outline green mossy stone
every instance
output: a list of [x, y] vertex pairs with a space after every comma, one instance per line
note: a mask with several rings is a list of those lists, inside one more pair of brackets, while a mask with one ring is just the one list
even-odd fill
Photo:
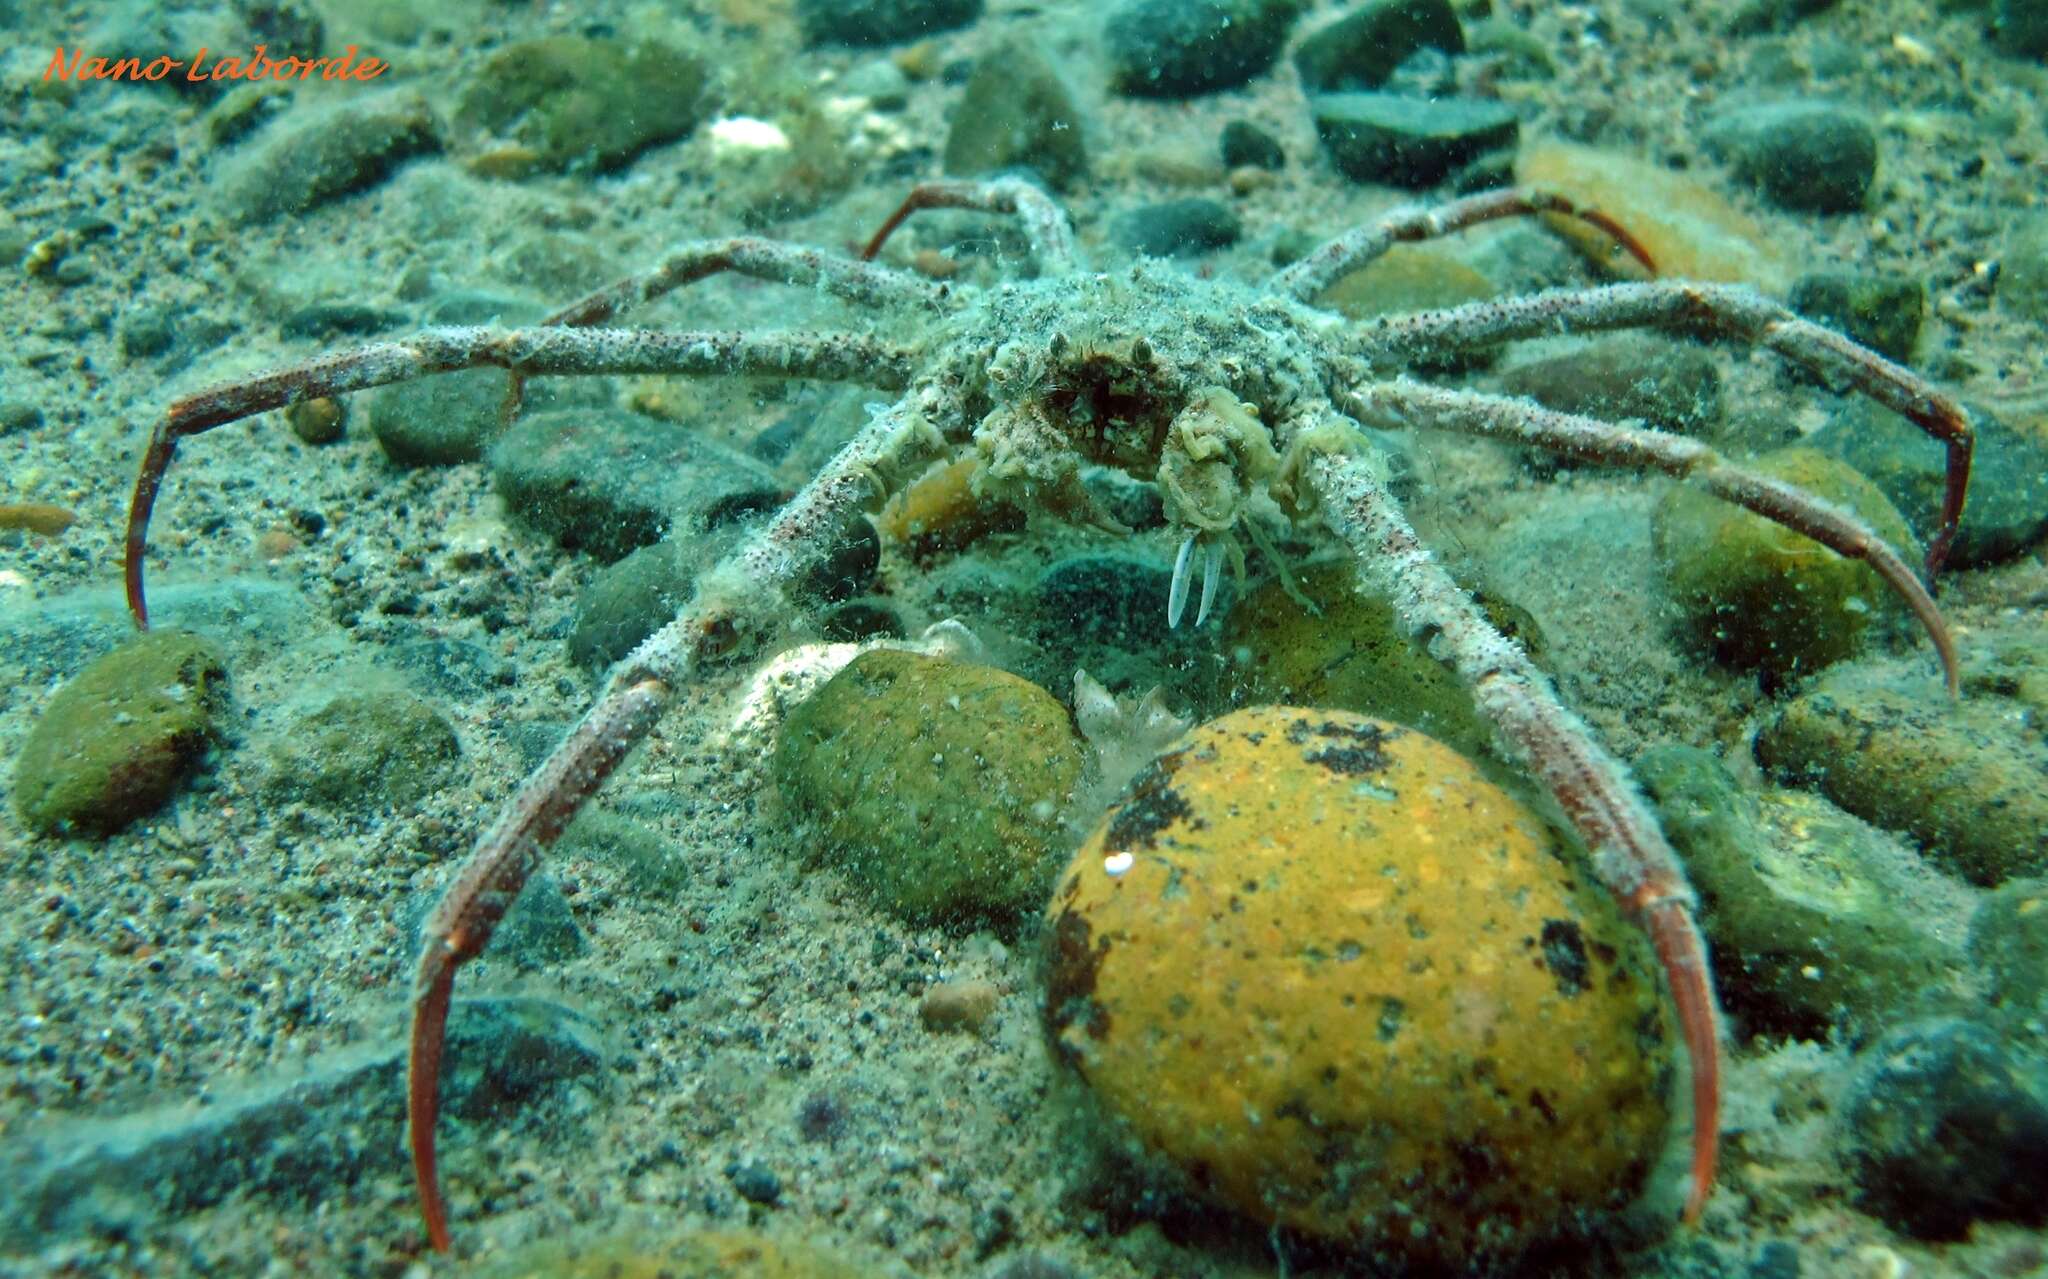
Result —
[[1086, 175], [1088, 167], [1087, 133], [1073, 90], [1048, 52], [1034, 39], [1017, 37], [995, 46], [978, 59], [948, 133], [944, 155], [944, 171], [950, 175], [971, 176], [1026, 166], [1057, 190], [1066, 190]]
[[1927, 311], [1925, 290], [1918, 280], [1901, 275], [1882, 273], [1818, 272], [1801, 277], [1794, 285], [1787, 301], [1800, 314], [1842, 332], [1892, 360], [1904, 363], [1912, 358]]
[[[1941, 931], [1959, 917], [1968, 889], [1936, 880], [1907, 853], [1820, 798], [1794, 791], [1753, 792], [1742, 788], [1711, 753], [1688, 746], [1654, 748], [1632, 765], [1702, 900], [1720, 988], [1727, 1002], [1756, 1028], [1797, 1035], [1821, 1035], [1841, 1024], [1870, 1029], [1887, 1024], [1923, 990], [1953, 977], [1965, 966], [1960, 937]], [[1938, 899], [1959, 908], [1944, 914], [1932, 909]]]
[[387, 690], [345, 693], [296, 721], [274, 756], [269, 785], [272, 794], [332, 810], [372, 806], [410, 807], [448, 782], [461, 750], [452, 726], [432, 705], [407, 692]]
[[1994, 1019], [2035, 1042], [2048, 1045], [2048, 878], [2012, 879], [1985, 898], [1972, 919], [1969, 938], [1970, 958], [1986, 979]]
[[2010, 642], [1986, 652], [1984, 641], [1967, 648], [1962, 700], [1947, 700], [1926, 656], [1893, 663], [1863, 663], [1830, 671], [1762, 727], [1755, 742], [1758, 761], [1872, 823], [1913, 836], [1929, 858], [1984, 886], [2048, 872], [2048, 746], [2037, 728], [2048, 708], [2048, 654], [2039, 640]]
[[[1493, 734], [1455, 675], [1402, 630], [1387, 599], [1361, 594], [1354, 585], [1355, 573], [1348, 562], [1335, 561], [1298, 570], [1296, 585], [1321, 611], [1313, 615], [1277, 581], [1261, 586], [1230, 612], [1225, 635], [1226, 650], [1243, 649], [1248, 663], [1245, 681], [1233, 698], [1241, 704], [1276, 703], [1348, 710], [1418, 729], [1476, 760], [1491, 757]], [[1512, 605], [1492, 599], [1481, 603], [1495, 623], [1527, 646], [1541, 646], [1534, 619]]]
[[226, 171], [220, 187], [225, 207], [240, 221], [255, 223], [307, 210], [383, 182], [402, 160], [441, 149], [438, 124], [426, 100], [416, 93], [403, 93], [343, 106], [271, 139], [252, 155]]
[[[1689, 487], [1673, 487], [1659, 504], [1653, 519], [1653, 544], [1679, 612], [1681, 634], [1720, 664], [1738, 670], [1753, 670], [1779, 681], [1806, 676], [1857, 652], [1872, 623], [1899, 612], [1895, 597], [1872, 568], [1843, 557], [1804, 536]], [[1857, 515], [1911, 563], [1917, 558], [1913, 539], [1902, 517], [1874, 484], [1846, 464], [1811, 449], [1794, 446], [1756, 460], [1754, 468]]]
[[520, 144], [535, 153], [535, 166], [554, 171], [619, 169], [647, 148], [688, 135], [705, 115], [708, 71], [696, 56], [661, 44], [563, 35], [518, 42], [493, 53], [477, 71], [460, 99], [455, 120], [463, 128]]
[[143, 634], [89, 664], [54, 696], [22, 747], [13, 778], [16, 806], [26, 826], [41, 833], [111, 834], [161, 806], [198, 762], [216, 734], [215, 721], [230, 697], [224, 661], [212, 645], [187, 631], [161, 630]]
[[1082, 773], [1083, 753], [1064, 708], [1045, 690], [1000, 670], [891, 650], [864, 653], [788, 716], [772, 765], [783, 794], [816, 831], [822, 852], [884, 906], [903, 918], [919, 921], [1007, 923], [1040, 906], [1066, 848], [1062, 814]]

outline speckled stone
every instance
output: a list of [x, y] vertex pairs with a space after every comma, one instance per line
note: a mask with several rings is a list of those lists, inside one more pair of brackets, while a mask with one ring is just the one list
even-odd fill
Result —
[[79, 671], [50, 701], [23, 744], [12, 775], [15, 804], [26, 826], [40, 833], [111, 834], [161, 806], [200, 761], [217, 734], [217, 722], [230, 700], [226, 668], [214, 645], [188, 632], [159, 629], [137, 636]]
[[1311, 103], [1318, 133], [1336, 169], [1355, 181], [1419, 189], [1436, 185], [1457, 169], [1489, 153], [1513, 149], [1519, 136], [1519, 123], [1514, 111], [1503, 103], [1476, 99], [1416, 97], [1396, 94], [1360, 93], [1319, 94]]
[[1104, 29], [1104, 47], [1115, 89], [1127, 95], [1152, 97], [1192, 97], [1242, 85], [1271, 68], [1302, 5], [1301, 0], [1119, 0], [1109, 12]]

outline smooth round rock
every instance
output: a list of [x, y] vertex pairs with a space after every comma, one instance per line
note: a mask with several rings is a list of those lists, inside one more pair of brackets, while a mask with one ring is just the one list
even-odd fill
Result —
[[1180, 1170], [1195, 1191], [1259, 1221], [1334, 1242], [1375, 1262], [1486, 1268], [1539, 1240], [1585, 1228], [1637, 1195], [1665, 1137], [1672, 1034], [1651, 949], [1541, 822], [1449, 748], [1409, 729], [1343, 712], [1260, 706], [1197, 727], [1142, 770], [1075, 856], [1055, 891], [1049, 914], [1046, 1017], [1054, 1045], [1124, 1132]]
[[1000, 670], [891, 650], [875, 650], [856, 659], [787, 717], [772, 765], [783, 794], [816, 832], [822, 853], [887, 909], [909, 920], [948, 922], [1010, 922], [1042, 901], [1061, 845], [1061, 814], [1081, 773], [1082, 751], [1064, 708], [1043, 689]]

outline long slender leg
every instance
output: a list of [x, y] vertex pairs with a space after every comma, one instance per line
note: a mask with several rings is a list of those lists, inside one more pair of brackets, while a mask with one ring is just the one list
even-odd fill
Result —
[[546, 325], [585, 326], [603, 323], [625, 309], [646, 303], [671, 291], [724, 271], [765, 280], [818, 289], [832, 296], [861, 305], [884, 308], [937, 305], [948, 295], [944, 288], [918, 276], [862, 260], [847, 259], [813, 248], [752, 237], [687, 242], [671, 250], [657, 267], [616, 282], [554, 312], [541, 322]]
[[1012, 177], [984, 181], [938, 180], [918, 184], [864, 247], [861, 260], [873, 260], [889, 237], [913, 213], [923, 209], [952, 208], [1018, 215], [1044, 275], [1062, 275], [1080, 269], [1081, 262], [1070, 221], [1062, 208], [1041, 189], [1028, 181]]
[[1717, 1160], [1720, 1086], [1719, 1017], [1704, 944], [1694, 918], [1695, 900], [1678, 859], [1620, 763], [1607, 754], [1586, 726], [1561, 703], [1547, 680], [1515, 643], [1500, 634], [1422, 545], [1393, 500], [1360, 458], [1324, 453], [1306, 467], [1326, 522], [1359, 560], [1361, 578], [1383, 585], [1406, 626], [1437, 631], [1435, 643], [1521, 761], [1554, 797], [1591, 853], [1595, 872], [1619, 904], [1647, 930], [1666, 974], [1690, 1061], [1694, 1128], [1686, 1220], [1696, 1220], [1711, 1189]]
[[614, 667], [598, 702], [518, 790], [449, 885], [427, 924], [416, 976], [407, 1087], [410, 1140], [422, 1214], [433, 1248], [445, 1251], [451, 1242], [438, 1183], [435, 1132], [445, 1027], [455, 971], [482, 950], [543, 855], [581, 806], [655, 722], [677, 688], [692, 672], [748, 654], [788, 612], [787, 590], [805, 577], [831, 552], [830, 534], [882, 495], [879, 488], [899, 481], [941, 454], [947, 443], [934, 425], [932, 396], [914, 394], [876, 416], [773, 518], [703, 580], [693, 604]]
[[1559, 290], [1386, 319], [1349, 336], [1352, 351], [1372, 361], [1397, 361], [1513, 339], [1635, 327], [1666, 327], [1762, 347], [1833, 382], [1845, 382], [1881, 405], [1913, 421], [1947, 448], [1947, 476], [1940, 526], [1927, 547], [1926, 574], [1933, 581], [1955, 536], [1968, 485], [1974, 435], [1967, 414], [1955, 400], [1911, 371], [1829, 329], [1813, 324], [1748, 288], [1669, 281]]
[[1396, 244], [1440, 238], [1487, 221], [1546, 213], [1578, 218], [1614, 238], [1622, 249], [1653, 273], [1657, 269], [1646, 248], [1618, 223], [1596, 210], [1581, 207], [1562, 196], [1540, 190], [1510, 189], [1480, 193], [1437, 206], [1403, 206], [1324, 244], [1270, 278], [1268, 289], [1307, 303], [1341, 277], [1379, 257]]
[[1428, 386], [1406, 378], [1341, 393], [1337, 401], [1346, 411], [1365, 420], [1399, 419], [1403, 425], [1461, 432], [1542, 448], [1601, 465], [1659, 469], [1823, 544], [1839, 554], [1868, 563], [1903, 600], [1926, 631], [1940, 657], [1950, 697], [1959, 696], [1959, 671], [1953, 639], [1934, 601], [1901, 556], [1862, 521], [1798, 487], [1728, 462], [1708, 446], [1687, 438], [1544, 409], [1531, 402], [1477, 392]]
[[907, 384], [913, 356], [908, 349], [849, 334], [796, 335], [608, 329], [531, 328], [527, 329], [439, 328], [213, 386], [176, 400], [158, 422], [145, 449], [129, 511], [124, 568], [128, 604], [139, 628], [148, 629], [143, 570], [148, 526], [155, 499], [180, 439], [265, 411], [294, 403], [471, 367], [498, 366], [530, 373], [589, 374], [613, 373], [736, 374], [856, 381], [894, 391]]

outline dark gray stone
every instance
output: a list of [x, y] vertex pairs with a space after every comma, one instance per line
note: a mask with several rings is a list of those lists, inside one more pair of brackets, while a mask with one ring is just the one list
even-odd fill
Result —
[[411, 807], [449, 781], [462, 751], [451, 724], [432, 705], [411, 694], [393, 689], [344, 692], [318, 710], [299, 718], [277, 744], [266, 788], [272, 795], [335, 810], [388, 806]]
[[1114, 87], [1126, 95], [1152, 97], [1192, 97], [1242, 85], [1268, 70], [1276, 59], [1302, 6], [1301, 0], [1120, 0], [1109, 13], [1103, 34]]
[[1224, 164], [1231, 168], [1249, 167], [1270, 170], [1284, 169], [1286, 157], [1282, 146], [1270, 133], [1246, 121], [1234, 120], [1225, 125], [1220, 136], [1220, 153]]
[[[0, 1241], [19, 1249], [90, 1234], [128, 1238], [153, 1223], [203, 1210], [240, 1193], [288, 1203], [309, 1203], [333, 1186], [352, 1184], [364, 1175], [399, 1176], [404, 1172], [404, 1077], [408, 1044], [395, 1035], [373, 1046], [339, 1050], [298, 1071], [213, 1098], [203, 1107], [185, 1101], [112, 1119], [66, 1121], [36, 1132], [12, 1135], [0, 1162]], [[582, 1014], [543, 999], [458, 999], [449, 1018], [442, 1097], [445, 1112], [469, 1120], [495, 1120], [546, 1095], [566, 1079], [599, 1072], [607, 1057], [595, 1026]]]
[[948, 134], [944, 156], [944, 172], [955, 175], [972, 175], [1026, 167], [1056, 189], [1066, 189], [1086, 174], [1088, 165], [1086, 130], [1070, 86], [1042, 45], [1027, 37], [1014, 37], [989, 48], [977, 62]]
[[1520, 129], [1514, 112], [1503, 103], [1470, 99], [1432, 99], [1380, 93], [1323, 94], [1311, 100], [1317, 129], [1336, 169], [1354, 180], [1420, 189], [1436, 185], [1456, 170], [1490, 152], [1514, 147]]
[[2009, 234], [2001, 257], [1996, 296], [2002, 308], [2048, 327], [2048, 215], [2035, 214], [2019, 220]]
[[1805, 99], [1740, 108], [1711, 123], [1702, 137], [1709, 152], [1728, 162], [1739, 178], [1757, 187], [1772, 203], [1794, 212], [1841, 213], [1862, 209], [1874, 179], [1878, 158], [1876, 133], [1866, 116], [1834, 104]]
[[1788, 299], [1790, 307], [1804, 316], [1842, 332], [1891, 359], [1903, 363], [1910, 360], [1926, 314], [1925, 291], [1917, 280], [1895, 274], [1821, 272], [1805, 275], [1794, 283]]
[[1230, 208], [1212, 199], [1194, 197], [1138, 207], [1119, 218], [1113, 233], [1118, 244], [1132, 254], [1154, 257], [1197, 256], [1233, 245], [1241, 236], [1241, 224]]
[[1984, 898], [1970, 921], [1969, 955], [1985, 979], [1992, 1017], [2002, 1026], [2010, 1027], [2015, 1035], [2032, 1039], [2037, 1047], [2048, 1048], [2048, 878], [2012, 879]]
[[981, 18], [984, 0], [798, 0], [795, 12], [807, 43], [869, 46], [910, 41], [969, 24]]
[[403, 312], [361, 303], [329, 302], [303, 306], [289, 313], [280, 324], [280, 336], [289, 339], [329, 340], [338, 337], [360, 337], [374, 335], [410, 325], [410, 317]]
[[426, 99], [412, 92], [364, 102], [349, 102], [282, 133], [224, 172], [220, 197], [227, 210], [241, 222], [261, 222], [307, 210], [381, 183], [404, 160], [441, 149], [438, 126]]
[[[1969, 404], [1976, 431], [1970, 492], [1947, 563], [1960, 568], [2002, 562], [2020, 555], [2048, 535], [2048, 449], [1978, 405]], [[1812, 446], [1848, 462], [1877, 484], [1924, 543], [1937, 529], [1945, 484], [1946, 448], [1908, 420], [1866, 401], [1846, 403], [1826, 426], [1809, 439]]]
[[2048, 5], [2038, 0], [1997, 0], [1993, 22], [1996, 44], [2000, 51], [2011, 56], [2048, 60]]
[[118, 326], [118, 338], [122, 353], [128, 359], [148, 359], [161, 355], [170, 349], [176, 338], [175, 320], [165, 308], [154, 306], [142, 306], [129, 313]]
[[1844, 1112], [1851, 1168], [1866, 1206], [1905, 1232], [1923, 1239], [1959, 1239], [1980, 1219], [2038, 1223], [2048, 1218], [2048, 1199], [2039, 1192], [2048, 1182], [2048, 1101], [2043, 1098], [2040, 1060], [2014, 1054], [1989, 1032], [1963, 1021], [1917, 1023], [1888, 1035], [1864, 1057]]
[[1720, 375], [1711, 356], [1697, 345], [1646, 334], [1623, 334], [1594, 339], [1571, 351], [1503, 368], [1499, 375], [1502, 389], [1512, 395], [1527, 396], [1554, 410], [1615, 422], [1638, 420], [1658, 429], [1696, 436], [1707, 434], [1722, 415]]
[[1460, 23], [1448, 0], [1375, 0], [1310, 33], [1295, 49], [1294, 60], [1305, 90], [1311, 94], [1355, 90], [1377, 90], [1387, 85], [1397, 68], [1419, 49], [1432, 48], [1453, 55], [1465, 52], [1466, 45]]
[[571, 660], [587, 668], [600, 668], [618, 660], [674, 617], [694, 595], [697, 556], [686, 555], [683, 544], [671, 539], [639, 548], [597, 573], [578, 599], [574, 626], [568, 641]]
[[580, 409], [537, 414], [521, 420], [489, 449], [489, 460], [497, 488], [516, 518], [556, 539], [566, 549], [583, 549], [609, 563], [658, 540], [671, 529], [697, 532], [734, 508], [757, 509], [779, 503], [780, 486], [761, 463], [706, 440], [688, 426], [616, 410]]
[[739, 1195], [750, 1202], [771, 1207], [779, 1201], [782, 1191], [781, 1182], [772, 1170], [757, 1161], [736, 1161], [725, 1167], [725, 1175]]

